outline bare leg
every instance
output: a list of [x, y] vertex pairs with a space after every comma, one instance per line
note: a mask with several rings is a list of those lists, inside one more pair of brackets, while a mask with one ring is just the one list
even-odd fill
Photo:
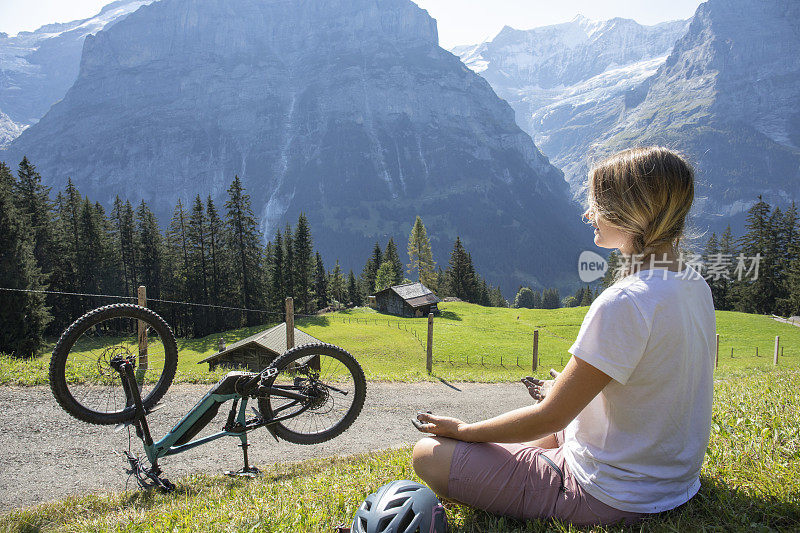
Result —
[[418, 476], [423, 479], [434, 492], [441, 497], [446, 498], [448, 486], [451, 462], [457, 441], [448, 438], [438, 437], [425, 437], [415, 444], [412, 455], [413, 467]]
[[554, 449], [559, 447], [555, 434], [552, 434], [545, 437], [532, 441], [520, 443], [526, 446], [531, 446], [543, 448], [548, 449]]

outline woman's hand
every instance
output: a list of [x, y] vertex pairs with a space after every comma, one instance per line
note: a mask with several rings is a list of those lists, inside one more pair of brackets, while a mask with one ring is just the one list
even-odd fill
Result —
[[468, 424], [456, 418], [441, 416], [437, 416], [429, 413], [419, 412], [416, 417], [420, 424], [414, 424], [419, 431], [432, 434], [438, 436], [451, 438], [459, 440], [464, 440], [459, 436]]
[[555, 370], [551, 368], [549, 372], [553, 379], [551, 380], [540, 380], [529, 376], [521, 379], [521, 382], [526, 386], [531, 397], [538, 402], [542, 401], [553, 387], [554, 380], [561, 374]]

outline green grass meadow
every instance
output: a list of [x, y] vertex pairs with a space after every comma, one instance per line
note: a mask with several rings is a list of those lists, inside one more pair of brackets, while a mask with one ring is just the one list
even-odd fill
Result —
[[[434, 380], [495, 382], [515, 380], [531, 374], [533, 331], [539, 329], [539, 371], [535, 374], [544, 378], [551, 367], [560, 370], [570, 357], [567, 350], [575, 339], [588, 307], [566, 308], [552, 310], [491, 308], [459, 302], [441, 303], [442, 314], [434, 319], [433, 372], [430, 376], [425, 371], [427, 318], [400, 318], [378, 313], [366, 307], [313, 317], [297, 318], [296, 327], [323, 341], [341, 346], [356, 356], [369, 380], [402, 381]], [[764, 370], [772, 367], [775, 335], [780, 335], [783, 351], [780, 366], [795, 367], [800, 363], [800, 328], [775, 321], [772, 317], [717, 310], [717, 328], [720, 338], [719, 378], [756, 369]], [[227, 370], [208, 371], [208, 364], [196, 364], [216, 351], [220, 333], [199, 339], [178, 339], [179, 361], [176, 382], [210, 383], [219, 379]], [[31, 385], [46, 383], [51, 345], [37, 358], [21, 360], [0, 355], [0, 384]], [[265, 325], [225, 332], [224, 337], [228, 344], [274, 325]]]
[[[332, 532], [337, 524], [349, 524], [360, 502], [381, 485], [395, 479], [416, 479], [410, 461], [410, 446], [350, 457], [317, 459], [294, 464], [262, 465], [263, 475], [253, 481], [219, 476], [197, 475], [178, 480], [178, 491], [168, 495], [152, 492], [96, 493], [0, 514], [0, 531], [18, 532], [61, 531], [107, 531], [130, 532], [172, 531], [247, 532]], [[716, 382], [711, 439], [702, 471], [700, 492], [690, 502], [674, 510], [649, 518], [636, 527], [579, 528], [556, 521], [520, 521], [496, 516], [449, 503], [447, 513], [452, 532], [648, 531], [669, 532], [698, 531], [800, 531], [800, 369], [750, 370], [746, 376], [732, 377]]]

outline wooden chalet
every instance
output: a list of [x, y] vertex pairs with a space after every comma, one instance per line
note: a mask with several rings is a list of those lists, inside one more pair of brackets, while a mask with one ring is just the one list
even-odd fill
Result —
[[[202, 360], [197, 364], [208, 363], [210, 372], [218, 366], [226, 368], [245, 368], [250, 371], [255, 372], [263, 370], [278, 356], [284, 353], [287, 349], [287, 327], [285, 322], [274, 327], [238, 341], [226, 347], [221, 345], [220, 351]], [[294, 327], [294, 346], [317, 342], [321, 341]]]
[[374, 294], [374, 307], [380, 312], [405, 317], [419, 317], [426, 316], [430, 313], [439, 314], [438, 305], [440, 299], [429, 289], [419, 282], [411, 283], [393, 286]]

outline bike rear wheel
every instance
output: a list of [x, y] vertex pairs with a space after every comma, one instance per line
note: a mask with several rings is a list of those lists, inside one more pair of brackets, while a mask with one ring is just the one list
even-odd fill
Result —
[[354, 357], [341, 348], [328, 344], [308, 344], [293, 349], [278, 357], [271, 366], [278, 370], [278, 374], [269, 378], [265, 385], [282, 388], [307, 395], [309, 400], [301, 401], [273, 394], [259, 399], [259, 408], [266, 419], [292, 416], [271, 426], [278, 437], [295, 444], [314, 444], [324, 442], [337, 436], [350, 427], [363, 408], [366, 394], [366, 382], [363, 371]]
[[74, 417], [85, 422], [103, 425], [120, 423], [132, 420], [135, 414], [133, 405], [129, 405], [120, 374], [110, 366], [111, 359], [121, 357], [131, 362], [145, 409], [149, 409], [163, 397], [173, 380], [177, 366], [177, 346], [171, 329], [163, 319], [151, 310], [132, 304], [116, 304], [96, 309], [82, 316], [66, 329], [56, 345], [51, 360], [49, 372], [51, 390], [60, 406]]

